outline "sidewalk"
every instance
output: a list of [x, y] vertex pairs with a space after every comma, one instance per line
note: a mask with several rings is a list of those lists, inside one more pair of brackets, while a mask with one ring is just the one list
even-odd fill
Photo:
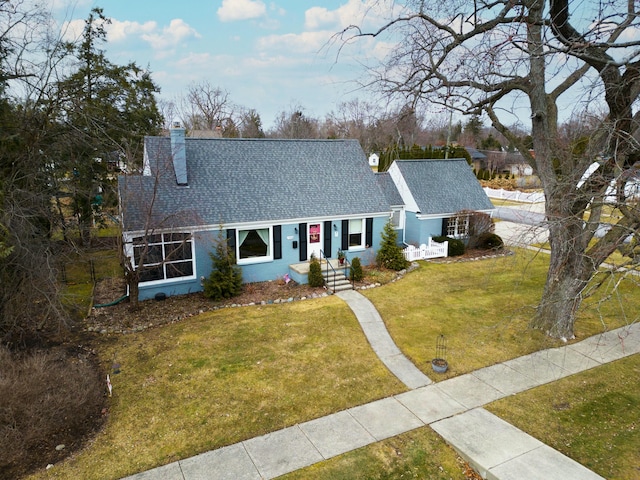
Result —
[[499, 399], [640, 352], [640, 323], [588, 338], [575, 344], [533, 353], [434, 384], [401, 354], [393, 342], [373, 305], [359, 293], [351, 291], [338, 294], [349, 305], [358, 318], [372, 347], [394, 374], [406, 384], [425, 383], [408, 392], [352, 408], [131, 476], [126, 480], [270, 479], [399, 434], [421, 427], [430, 426], [438, 433], [485, 478], [500, 480], [528, 479], [561, 480], [576, 478], [587, 480], [603, 478], [480, 407]]

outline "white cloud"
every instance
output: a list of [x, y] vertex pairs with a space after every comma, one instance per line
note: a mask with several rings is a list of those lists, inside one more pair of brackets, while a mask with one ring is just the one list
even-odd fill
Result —
[[378, 25], [382, 23], [384, 19], [398, 13], [400, 7], [392, 0], [348, 0], [348, 2], [334, 10], [329, 10], [324, 7], [312, 7], [305, 12], [305, 28], [314, 30], [321, 28], [343, 29], [351, 25], [357, 25], [361, 26], [370, 25]]
[[157, 23], [154, 21], [149, 21], [142, 24], [137, 22], [125, 21], [120, 21], [112, 19], [111, 24], [106, 26], [107, 36], [109, 41], [117, 42], [125, 40], [128, 37], [132, 35], [147, 35], [152, 34], [157, 28]]
[[223, 0], [222, 5], [217, 11], [217, 14], [221, 22], [226, 22], [251, 19], [262, 17], [266, 15], [266, 4], [261, 0]]
[[62, 35], [62, 39], [66, 41], [72, 42], [80, 38], [83, 32], [85, 25], [85, 21], [80, 19], [76, 19], [63, 23], [61, 30]]
[[142, 39], [148, 42], [154, 49], [159, 50], [173, 47], [178, 43], [189, 37], [200, 38], [200, 34], [181, 19], [172, 19], [168, 27], [164, 27], [161, 33], [147, 33], [142, 35]]
[[316, 31], [314, 32], [305, 32], [298, 34], [271, 35], [263, 37], [258, 40], [258, 48], [262, 50], [285, 49], [286, 51], [302, 53], [317, 53], [324, 47], [335, 32], [329, 31]]

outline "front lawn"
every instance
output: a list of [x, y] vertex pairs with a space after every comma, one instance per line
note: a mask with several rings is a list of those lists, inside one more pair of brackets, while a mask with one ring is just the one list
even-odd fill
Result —
[[[90, 479], [115, 479], [403, 391], [405, 387], [386, 370], [371, 349], [350, 309], [337, 296], [282, 304], [220, 309], [136, 334], [95, 336], [95, 345], [106, 373], [110, 371], [115, 394], [110, 401], [108, 425], [81, 453], [31, 478]], [[362, 291], [378, 308], [398, 346], [430, 377], [438, 380], [559, 344], [527, 328], [545, 280], [548, 256], [523, 250], [512, 256], [474, 262], [445, 264], [426, 262], [400, 280], [378, 288]], [[310, 469], [309, 478], [397, 478], [400, 474], [428, 478], [460, 478], [453, 452], [427, 429], [353, 451]], [[584, 302], [576, 330], [578, 339], [637, 320], [640, 307], [638, 286], [626, 280], [617, 292], [603, 292]], [[435, 354], [435, 342], [439, 334], [447, 336], [450, 372], [437, 376], [428, 365]], [[615, 402], [612, 416], [625, 406]], [[599, 302], [609, 293], [614, 301]]]
[[[528, 324], [539, 301], [546, 275], [549, 256], [519, 249], [516, 255], [472, 262], [448, 263], [421, 262], [421, 268], [407, 275], [406, 279], [381, 288], [363, 291], [379, 311], [397, 345], [419, 368], [436, 381], [458, 375], [542, 349], [562, 345], [541, 332], [528, 329]], [[640, 306], [637, 279], [630, 278], [622, 282], [618, 291], [613, 291], [614, 279], [605, 280], [605, 286], [592, 297], [584, 300], [575, 329], [577, 340], [639, 320]], [[449, 370], [445, 375], [433, 373], [430, 362], [435, 357], [437, 337], [442, 334], [446, 338]]]
[[640, 478], [640, 396], [638, 381], [640, 377], [640, 354], [626, 358], [493, 403], [486, 408], [500, 417], [580, 463], [607, 479], [631, 480]]
[[[98, 338], [97, 347], [106, 371], [111, 373], [114, 394], [111, 400], [108, 425], [83, 452], [33, 478], [90, 479], [115, 479], [207, 451], [407, 390], [381, 363], [371, 349], [350, 309], [337, 296], [286, 304], [224, 309], [208, 313], [174, 324], [136, 334]], [[114, 374], [114, 363], [121, 373]]]

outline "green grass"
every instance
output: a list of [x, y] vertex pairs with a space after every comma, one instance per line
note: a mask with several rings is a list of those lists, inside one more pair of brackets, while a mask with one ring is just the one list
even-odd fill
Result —
[[640, 479], [640, 421], [638, 415], [640, 408], [640, 391], [637, 386], [640, 375], [640, 355], [636, 354], [626, 358], [493, 403], [487, 409], [519, 428], [606, 478], [625, 480]]
[[[282, 305], [259, 306], [219, 310], [139, 334], [97, 338], [95, 346], [107, 372], [114, 361], [120, 364], [121, 373], [112, 376], [114, 388], [107, 426], [86, 449], [62, 463], [31, 478], [90, 479], [118, 478], [403, 391], [405, 387], [387, 371], [372, 351], [351, 311], [337, 296]], [[428, 375], [436, 381], [557, 344], [540, 333], [526, 329], [545, 281], [548, 257], [519, 250], [515, 256], [457, 264], [422, 263], [420, 268], [396, 282], [364, 292], [378, 308], [398, 346]], [[289, 478], [462, 478], [455, 454], [430, 429], [420, 429], [337, 457], [294, 474]], [[611, 284], [583, 304], [576, 329], [579, 339], [638, 319], [640, 308], [639, 286], [626, 281], [614, 292]], [[429, 362], [435, 355], [435, 340], [441, 332], [448, 340], [449, 373], [438, 376], [431, 371]], [[625, 414], [624, 394], [611, 395], [613, 417]], [[604, 378], [614, 377], [605, 371]]]
[[65, 273], [66, 281], [63, 288], [63, 303], [74, 318], [79, 319], [83, 318], [90, 307], [93, 294], [93, 282], [91, 272], [92, 262], [96, 281], [109, 278], [122, 276], [122, 268], [116, 251], [112, 249], [105, 250], [93, 250], [85, 251], [79, 254], [72, 254], [65, 263]]
[[[409, 274], [406, 280], [378, 289], [363, 292], [376, 306], [398, 346], [422, 370], [438, 381], [557, 344], [539, 331], [527, 331], [527, 324], [535, 310], [548, 262], [546, 256], [533, 257], [520, 251], [518, 255], [483, 261], [448, 264], [421, 263], [421, 268]], [[446, 336], [449, 371], [443, 375], [434, 375], [429, 364], [436, 355], [436, 340], [440, 334]]]
[[[421, 268], [407, 275], [405, 280], [377, 289], [363, 291], [379, 311], [397, 345], [419, 368], [436, 380], [448, 378], [542, 349], [561, 345], [539, 331], [529, 330], [528, 325], [540, 297], [548, 266], [548, 256], [520, 249], [516, 255], [477, 262], [464, 262], [451, 264], [421, 263]], [[640, 297], [637, 293], [638, 286], [630, 279], [621, 284], [617, 292], [612, 291], [614, 284], [609, 283], [593, 297], [583, 302], [575, 330], [578, 339], [627, 324], [637, 318], [640, 311]], [[447, 341], [447, 356], [449, 371], [445, 374], [434, 375], [429, 362], [436, 356], [436, 340], [441, 333]], [[601, 302], [612, 294], [612, 301]]]
[[66, 462], [34, 478], [75, 478], [114, 479], [216, 448], [231, 444], [308, 420], [404, 391], [405, 387], [386, 369], [372, 351], [347, 305], [336, 297], [285, 304], [219, 310], [179, 323], [133, 335], [108, 338], [97, 348], [108, 372], [113, 361], [120, 363], [121, 373], [112, 376], [114, 395], [110, 403], [110, 423], [88, 449]]
[[445, 480], [465, 480], [464, 465], [453, 450], [430, 428], [425, 427], [364, 447], [281, 477], [282, 480], [365, 480], [375, 479], [379, 480], [414, 479]]

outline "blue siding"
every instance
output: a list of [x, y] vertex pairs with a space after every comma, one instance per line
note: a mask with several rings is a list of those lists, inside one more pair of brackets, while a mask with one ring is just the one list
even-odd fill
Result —
[[405, 227], [405, 243], [410, 244], [416, 245], [416, 246], [420, 245], [420, 241], [421, 233], [420, 231], [421, 225], [414, 212], [406, 212]]
[[[198, 292], [203, 290], [201, 278], [207, 278], [211, 270], [211, 263], [210, 254], [214, 248], [214, 244], [219, 232], [199, 232], [194, 235], [194, 245], [196, 268], [196, 278], [191, 280], [182, 280], [176, 279], [153, 285], [140, 284], [140, 300], [150, 299], [160, 292], [170, 296]], [[297, 224], [285, 224], [281, 226], [282, 259], [241, 266], [244, 283], [258, 282], [274, 280], [282, 277], [286, 274], [290, 274], [289, 265], [299, 263], [299, 255], [300, 243], [299, 234], [294, 230], [298, 228]], [[367, 265], [375, 261], [375, 254], [380, 247], [382, 230], [389, 218], [385, 217], [373, 217], [372, 240], [373, 245], [369, 248], [347, 251], [346, 255], [349, 260], [359, 256], [363, 265]], [[337, 231], [332, 228], [331, 255], [334, 259], [341, 244], [341, 220], [334, 220], [331, 225], [337, 225]], [[292, 278], [297, 282], [306, 284], [307, 278]], [[294, 249], [294, 242], [298, 244]]]
[[405, 237], [405, 243], [419, 246], [420, 244], [427, 243], [429, 237], [439, 236], [442, 232], [442, 218], [418, 219], [415, 213], [411, 212], [406, 212]]
[[421, 235], [420, 244], [427, 243], [429, 237], [440, 236], [442, 232], [442, 218], [434, 218], [432, 219], [426, 219], [420, 220], [421, 228], [420, 227]]

